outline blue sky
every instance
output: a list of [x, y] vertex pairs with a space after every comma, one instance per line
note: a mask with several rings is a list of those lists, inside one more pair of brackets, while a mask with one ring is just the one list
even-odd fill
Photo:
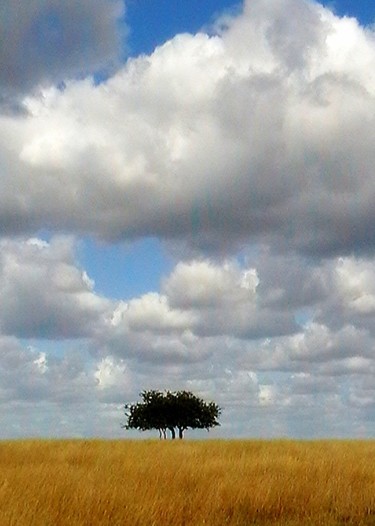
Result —
[[140, 53], [151, 53], [154, 48], [179, 33], [189, 32], [194, 33], [213, 23], [217, 16], [225, 12], [234, 12], [240, 9], [242, 4], [227, 0], [223, 1], [208, 0], [202, 3], [195, 0], [188, 2], [181, 0], [172, 3], [165, 0], [154, 2], [147, 0], [133, 1], [129, 2], [127, 9], [127, 20], [130, 28], [128, 44], [131, 55], [136, 55]]
[[141, 389], [188, 389], [223, 406], [222, 426], [211, 433], [212, 437], [372, 437], [375, 432], [375, 288], [374, 183], [375, 47], [373, 2], [286, 0], [205, 1], [97, 0], [63, 3], [41, 0], [16, 8], [13, 0], [5, 0], [0, 8], [0, 39], [9, 43], [0, 57], [0, 341], [0, 436], [6, 438], [25, 436], [124, 436], [122, 404], [136, 400]]
[[[150, 290], [158, 290], [160, 279], [164, 274], [169, 273], [172, 268], [173, 259], [165, 251], [157, 239], [150, 238], [145, 240], [139, 241], [125, 245], [121, 244], [112, 245], [104, 244], [99, 244], [91, 239], [87, 239], [81, 242], [78, 252], [79, 261], [83, 267], [90, 269], [90, 274], [94, 277], [97, 291], [114, 299], [128, 299], [137, 294], [143, 294]], [[108, 275], [108, 265], [110, 269], [110, 279]]]
[[352, 0], [338, 0], [340, 1], [327, 2], [329, 1], [322, 2], [327, 6], [333, 8], [334, 12], [342, 16], [346, 16], [355, 17], [362, 24], [366, 25], [373, 24], [374, 22], [375, 11], [373, 3], [369, 0], [361, 0], [357, 2], [353, 2]]

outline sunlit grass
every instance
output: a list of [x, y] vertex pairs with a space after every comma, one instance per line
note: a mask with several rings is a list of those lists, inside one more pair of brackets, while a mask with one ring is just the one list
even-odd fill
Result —
[[275, 525], [292, 526], [375, 525], [375, 442], [343, 441], [296, 442], [292, 441], [114, 441], [45, 441], [20, 441], [0, 442], [0, 526], [27, 526], [123, 526], [242, 525]]

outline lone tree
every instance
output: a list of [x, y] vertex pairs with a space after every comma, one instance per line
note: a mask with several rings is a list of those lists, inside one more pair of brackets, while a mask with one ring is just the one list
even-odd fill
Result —
[[127, 421], [122, 427], [126, 429], [137, 429], [142, 431], [155, 429], [159, 431], [159, 436], [165, 439], [167, 430], [170, 431], [172, 440], [176, 438], [176, 430], [180, 439], [182, 439], [185, 431], [188, 429], [208, 429], [220, 425], [217, 419], [221, 412], [221, 408], [213, 402], [207, 402], [188, 391], [182, 391], [172, 392], [168, 391], [162, 392], [154, 390], [140, 392], [142, 401], [134, 404], [125, 404], [125, 414]]

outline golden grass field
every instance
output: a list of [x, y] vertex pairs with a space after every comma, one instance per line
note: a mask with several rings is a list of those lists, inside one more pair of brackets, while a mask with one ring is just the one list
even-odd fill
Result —
[[162, 526], [281, 525], [285, 526], [316, 525], [375, 525], [375, 442], [355, 441], [325, 441], [309, 442], [287, 441], [140, 441], [120, 440], [114, 441], [92, 440], [26, 440], [0, 442], [0, 526], [7, 526]]

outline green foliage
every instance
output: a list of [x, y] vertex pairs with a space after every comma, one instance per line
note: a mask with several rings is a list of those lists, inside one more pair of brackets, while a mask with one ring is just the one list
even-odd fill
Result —
[[179, 438], [183, 438], [184, 431], [188, 429], [208, 429], [220, 425], [218, 420], [221, 410], [218, 405], [213, 402], [206, 402], [189, 391], [179, 391], [175, 392], [167, 391], [163, 392], [152, 390], [140, 392], [142, 401], [134, 404], [125, 404], [125, 415], [127, 418], [127, 423], [122, 426], [126, 429], [137, 429], [141, 431], [156, 429], [159, 430], [160, 437], [166, 438], [166, 430], [170, 431], [172, 439], [175, 439], [177, 429]]

